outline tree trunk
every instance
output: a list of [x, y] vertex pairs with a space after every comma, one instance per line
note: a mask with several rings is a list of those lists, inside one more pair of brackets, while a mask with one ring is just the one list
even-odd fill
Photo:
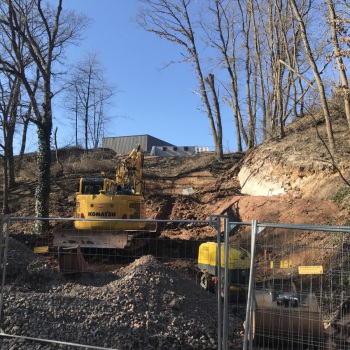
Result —
[[[9, 212], [9, 197], [8, 178], [8, 157], [7, 146], [6, 144], [7, 140], [5, 136], [4, 138], [5, 144], [3, 148], [4, 152], [4, 154], [2, 158], [4, 164], [3, 165], [3, 197], [2, 210], [3, 214], [8, 214]], [[6, 134], [5, 130], [4, 128], [3, 133]]]
[[2, 159], [4, 163], [3, 166], [3, 197], [2, 210], [3, 214], [7, 214], [10, 212], [9, 209], [9, 197], [8, 178], [8, 165], [7, 167], [8, 160], [5, 154], [4, 157]]
[[[45, 218], [49, 217], [49, 209], [50, 187], [50, 175], [51, 157], [50, 142], [52, 127], [52, 123], [51, 118], [46, 118], [45, 123], [41, 123], [37, 125], [38, 143], [37, 161], [38, 171], [38, 182], [37, 187], [35, 192], [36, 204], [35, 209], [37, 217], [41, 218]], [[36, 229], [37, 233], [41, 233], [49, 228], [49, 221], [38, 220], [36, 223]]]
[[92, 66], [90, 65], [89, 69], [88, 80], [87, 91], [87, 95], [85, 103], [85, 116], [84, 120], [85, 134], [85, 150], [87, 153], [88, 149], [88, 135], [89, 115], [90, 98], [91, 86], [91, 81], [92, 75], [91, 77], [92, 71]]
[[350, 128], [350, 102], [349, 85], [346, 72], [346, 67], [343, 61], [338, 39], [336, 25], [336, 16], [334, 8], [334, 4], [332, 0], [327, 0], [327, 4], [329, 9], [330, 21], [332, 41], [334, 50], [334, 55], [337, 62], [341, 83], [340, 89], [344, 100], [345, 112], [349, 128]]
[[300, 27], [302, 40], [303, 40], [305, 49], [309, 62], [314, 74], [315, 80], [317, 84], [323, 112], [326, 124], [327, 135], [328, 139], [329, 147], [329, 151], [334, 155], [335, 149], [335, 144], [333, 132], [330, 118], [330, 114], [323, 83], [321, 76], [319, 72], [310, 47], [309, 42], [306, 31], [305, 25], [300, 14], [296, 4], [295, 0], [289, 0], [295, 16], [298, 22]]
[[215, 86], [215, 78], [213, 74], [209, 74], [209, 75], [206, 79], [206, 81], [209, 85], [213, 100], [214, 110], [216, 122], [216, 132], [217, 136], [215, 145], [216, 157], [219, 161], [223, 159], [222, 135], [222, 127], [221, 118], [220, 105], [216, 91]]
[[75, 101], [75, 135], [76, 143], [76, 147], [78, 147], [78, 95], [76, 92]]
[[15, 187], [15, 167], [14, 162], [13, 143], [13, 134], [12, 136], [9, 140], [8, 145], [8, 171], [9, 177], [8, 181], [9, 189], [11, 189]]
[[23, 120], [23, 130], [21, 143], [21, 147], [18, 159], [17, 170], [18, 172], [21, 168], [21, 167], [25, 151], [27, 134], [28, 126], [29, 122], [29, 118], [24, 117]]
[[253, 112], [254, 109], [253, 104], [253, 95], [251, 89], [252, 68], [251, 65], [252, 64], [250, 54], [251, 56], [250, 47], [250, 35], [251, 19], [249, 15], [246, 16], [245, 9], [243, 9], [241, 4], [238, 2], [239, 7], [241, 15], [242, 23], [241, 21], [243, 39], [242, 46], [245, 52], [245, 56], [243, 65], [245, 70], [244, 74], [245, 78], [246, 100], [247, 115], [248, 121], [248, 139], [246, 145], [247, 149], [254, 147], [255, 143], [255, 127], [256, 117]]
[[253, 0], [249, 0], [249, 7], [251, 18], [253, 30], [254, 38], [254, 44], [255, 54], [257, 62], [257, 72], [259, 79], [260, 90], [261, 98], [261, 105], [263, 120], [262, 119], [263, 133], [263, 140], [267, 140], [267, 113], [265, 97], [265, 89], [264, 76], [262, 66], [262, 56], [260, 48], [261, 44], [260, 43], [259, 32], [256, 24], [255, 17], [255, 13], [253, 4]]

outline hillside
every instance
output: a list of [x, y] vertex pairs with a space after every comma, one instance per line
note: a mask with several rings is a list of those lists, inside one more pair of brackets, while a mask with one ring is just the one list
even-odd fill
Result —
[[[246, 154], [235, 153], [226, 155], [223, 162], [218, 162], [212, 153], [206, 153], [184, 157], [171, 157], [165, 158], [146, 156], [144, 172], [147, 215], [149, 219], [207, 219], [210, 214], [228, 214], [231, 221], [240, 221], [247, 222], [256, 219], [262, 222], [325, 225], [346, 225], [349, 212], [349, 197], [346, 185], [339, 172], [346, 179], [350, 179], [350, 167], [348, 159], [350, 151], [350, 138], [344, 120], [334, 120], [334, 131], [337, 142], [337, 154], [334, 164], [316, 133], [314, 120], [303, 118], [291, 124], [287, 129], [286, 137], [280, 140], [271, 140], [253, 149]], [[84, 154], [82, 150], [67, 149], [59, 151], [57, 162], [53, 161], [52, 172], [51, 217], [72, 217], [74, 213], [74, 197], [79, 178], [85, 176], [98, 176], [100, 170], [107, 171], [108, 176], [113, 176], [118, 157], [111, 150], [97, 150]], [[27, 155], [17, 180], [19, 185], [11, 192], [11, 210], [13, 216], [34, 216], [35, 170], [35, 155]], [[169, 230], [165, 227], [161, 235], [186, 239], [202, 238], [211, 233], [202, 228], [188, 228], [178, 231]], [[324, 124], [315, 123], [320, 135], [326, 139]], [[22, 227], [16, 226], [16, 232], [31, 233], [31, 226]]]

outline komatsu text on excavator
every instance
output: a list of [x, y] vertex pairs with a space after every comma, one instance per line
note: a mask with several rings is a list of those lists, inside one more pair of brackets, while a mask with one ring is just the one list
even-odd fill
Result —
[[156, 231], [156, 226], [139, 219], [145, 219], [145, 202], [142, 192], [143, 188], [142, 175], [143, 162], [144, 158], [141, 144], [137, 146], [127, 157], [118, 163], [116, 170], [116, 179], [110, 179], [104, 176], [93, 178], [80, 178], [79, 189], [76, 195], [76, 209], [74, 225], [75, 230], [61, 230], [54, 233], [54, 247], [71, 249], [75, 247], [86, 248], [106, 248], [128, 250], [135, 250], [146, 244], [147, 240], [140, 238], [146, 238], [148, 233]]

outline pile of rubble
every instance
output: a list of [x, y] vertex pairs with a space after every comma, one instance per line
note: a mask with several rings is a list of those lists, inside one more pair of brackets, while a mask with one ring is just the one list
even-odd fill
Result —
[[[89, 272], [74, 280], [68, 280], [61, 277], [47, 261], [35, 255], [23, 245], [11, 239], [8, 257], [3, 313], [1, 328], [4, 333], [8, 334], [82, 344], [91, 346], [120, 349], [217, 349], [217, 308], [214, 295], [206, 292], [188, 278], [158, 261], [152, 256], [145, 256], [135, 261], [130, 265], [115, 271], [106, 273]], [[76, 349], [76, 347], [52, 344], [15, 338], [0, 337], [0, 349]]]

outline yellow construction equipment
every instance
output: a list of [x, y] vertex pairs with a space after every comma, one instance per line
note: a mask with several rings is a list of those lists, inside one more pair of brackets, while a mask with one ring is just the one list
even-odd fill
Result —
[[156, 232], [156, 226], [141, 220], [145, 219], [145, 201], [142, 192], [142, 170], [144, 158], [141, 144], [137, 146], [127, 157], [119, 162], [116, 168], [116, 179], [108, 179], [103, 172], [101, 177], [91, 178], [81, 178], [79, 182], [79, 189], [76, 195], [76, 209], [74, 225], [75, 229], [55, 231], [53, 245], [59, 248], [105, 248], [134, 250], [144, 245], [150, 232]]
[[[250, 255], [246, 250], [241, 247], [230, 245], [228, 257], [229, 281], [229, 287], [230, 295], [237, 295], [243, 298], [246, 292], [249, 280], [250, 262]], [[200, 283], [202, 287], [208, 291], [214, 292], [216, 289], [223, 291], [223, 284], [224, 282], [223, 276], [220, 282], [217, 278], [218, 273], [217, 254], [217, 242], [205, 242], [200, 245], [198, 256], [198, 267], [201, 271], [202, 274]], [[221, 270], [221, 275], [224, 276], [225, 257], [224, 244], [221, 244], [220, 250]]]

